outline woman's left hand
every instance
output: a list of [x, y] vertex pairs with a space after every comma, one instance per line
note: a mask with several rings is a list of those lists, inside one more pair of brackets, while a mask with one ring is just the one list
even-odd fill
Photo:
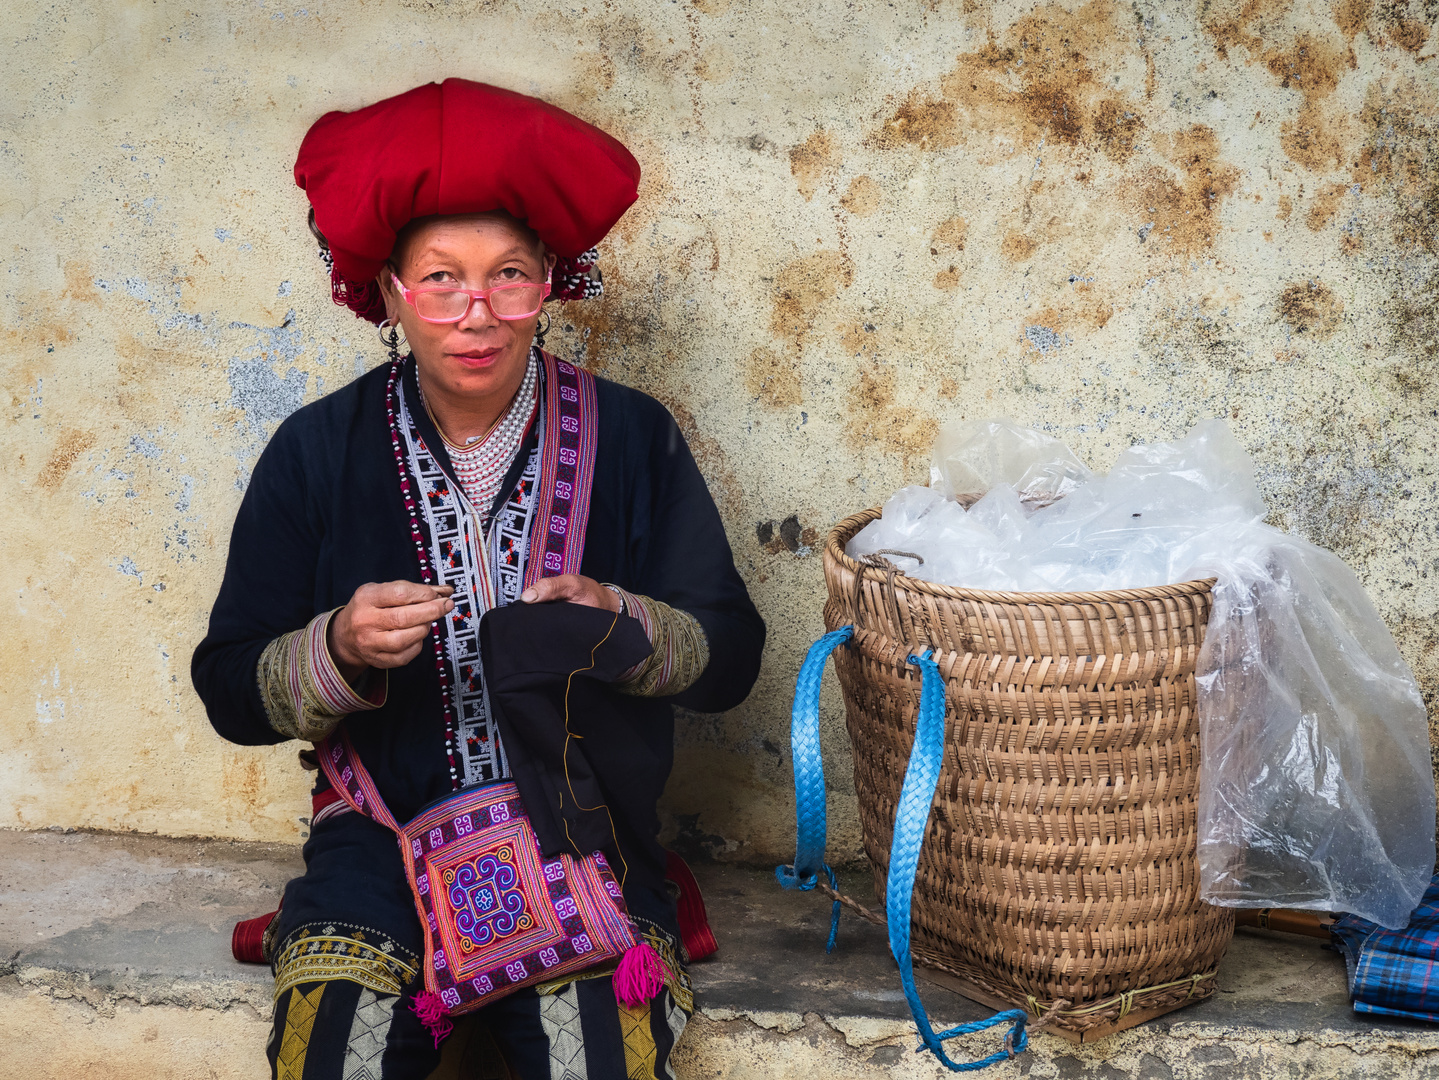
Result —
[[520, 599], [522, 603], [537, 603], [557, 601], [564, 601], [616, 612], [621, 609], [621, 599], [616, 593], [589, 577], [573, 574], [568, 574], [540, 579], [521, 594]]

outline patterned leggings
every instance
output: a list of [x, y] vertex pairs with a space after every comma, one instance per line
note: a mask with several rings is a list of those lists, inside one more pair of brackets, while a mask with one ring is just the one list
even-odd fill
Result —
[[668, 1059], [694, 1009], [689, 980], [672, 949], [661, 949], [668, 971], [665, 988], [645, 1007], [634, 1011], [617, 1003], [608, 973], [522, 990], [457, 1021], [455, 1031], [438, 1049], [410, 1006], [419, 987], [418, 978], [398, 994], [377, 992], [364, 974], [359, 981], [334, 972], [318, 980], [294, 981], [279, 973], [274, 1023], [267, 1050], [275, 1080], [649, 1080], [675, 1077]]

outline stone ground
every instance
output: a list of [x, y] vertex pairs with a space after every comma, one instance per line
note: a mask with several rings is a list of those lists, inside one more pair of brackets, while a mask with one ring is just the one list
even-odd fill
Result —
[[[249, 1080], [267, 1075], [263, 1052], [270, 1009], [268, 970], [234, 963], [228, 949], [233, 922], [273, 909], [286, 880], [300, 870], [297, 848], [286, 846], [106, 834], [0, 831], [0, 1031], [0, 1077], [22, 1080]], [[694, 967], [699, 1009], [675, 1063], [680, 1078], [727, 1080], [790, 1076], [927, 1078], [949, 1075], [928, 1056], [912, 1053], [916, 1041], [882, 931], [847, 916], [835, 955], [822, 952], [828, 906], [818, 896], [784, 894], [765, 870], [696, 866], [721, 948], [715, 957]], [[1212, 999], [1086, 1048], [1040, 1034], [1030, 1051], [987, 1072], [996, 1077], [1186, 1080], [1439, 1077], [1439, 1030], [1416, 1025], [1376, 1024], [1355, 1016], [1346, 1000], [1342, 959], [1306, 940], [1241, 930], [1220, 971], [1220, 992]], [[937, 987], [920, 985], [936, 1025], [978, 1019], [990, 1012]], [[997, 1038], [980, 1034], [947, 1044], [956, 1061], [988, 1054]]]

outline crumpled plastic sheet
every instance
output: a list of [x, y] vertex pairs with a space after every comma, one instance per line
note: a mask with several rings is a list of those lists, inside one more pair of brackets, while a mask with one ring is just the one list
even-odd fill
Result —
[[950, 498], [986, 492], [999, 483], [1010, 483], [1021, 496], [1063, 497], [1094, 475], [1061, 441], [1043, 432], [1022, 428], [1003, 420], [957, 421], [944, 426], [937, 435], [931, 471], [931, 487]]
[[[933, 488], [902, 488], [847, 546], [852, 557], [887, 548], [914, 552], [925, 561], [890, 556], [910, 576], [963, 588], [1028, 591], [1091, 591], [1146, 587], [1214, 576], [1214, 606], [1198, 665], [1202, 754], [1198, 841], [1202, 896], [1216, 905], [1347, 911], [1389, 928], [1402, 927], [1424, 893], [1434, 867], [1435, 796], [1425, 707], [1412, 674], [1356, 575], [1334, 554], [1262, 523], [1266, 512], [1248, 456], [1223, 421], [1205, 421], [1178, 443], [1131, 446], [1104, 477], [1092, 474], [1058, 441], [999, 420], [945, 428], [937, 441]], [[946, 495], [977, 492], [986, 494], [967, 511]]]

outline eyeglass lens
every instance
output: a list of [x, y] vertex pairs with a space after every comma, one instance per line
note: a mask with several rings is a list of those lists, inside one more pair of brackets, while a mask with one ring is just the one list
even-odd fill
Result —
[[[524, 317], [535, 313], [542, 305], [543, 285], [518, 285], [494, 289], [489, 296], [490, 307], [498, 317]], [[455, 319], [463, 317], [471, 302], [470, 294], [458, 291], [426, 291], [415, 294], [416, 311], [423, 319]]]

